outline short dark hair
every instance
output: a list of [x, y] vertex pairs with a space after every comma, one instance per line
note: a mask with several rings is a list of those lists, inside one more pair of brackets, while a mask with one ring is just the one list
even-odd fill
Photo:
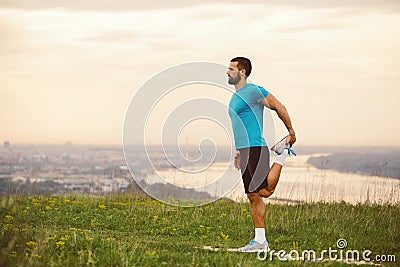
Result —
[[242, 57], [236, 57], [232, 59], [231, 62], [238, 62], [238, 64], [237, 66], [239, 70], [245, 69], [247, 78], [251, 73], [252, 67], [251, 62], [248, 58]]

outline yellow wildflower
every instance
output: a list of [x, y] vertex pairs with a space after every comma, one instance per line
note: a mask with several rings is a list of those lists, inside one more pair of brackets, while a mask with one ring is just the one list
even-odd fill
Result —
[[146, 251], [145, 253], [150, 256], [152, 256], [156, 254], [156, 251]]
[[57, 241], [59, 242], [56, 242], [56, 246], [59, 248], [64, 248], [65, 242], [61, 241]]
[[33, 241], [30, 241], [25, 244], [28, 246], [33, 246], [37, 245], [37, 243]]
[[229, 235], [225, 235], [222, 231], [220, 234], [222, 238], [227, 239], [229, 238]]

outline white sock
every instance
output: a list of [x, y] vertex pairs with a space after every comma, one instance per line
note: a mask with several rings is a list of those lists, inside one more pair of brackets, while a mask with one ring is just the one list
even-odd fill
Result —
[[289, 154], [284, 151], [284, 153], [281, 153], [283, 154], [277, 156], [274, 162], [283, 166], [284, 164], [285, 159], [286, 159]]
[[255, 228], [255, 236], [254, 240], [257, 242], [262, 244], [266, 239], [265, 234], [265, 228]]

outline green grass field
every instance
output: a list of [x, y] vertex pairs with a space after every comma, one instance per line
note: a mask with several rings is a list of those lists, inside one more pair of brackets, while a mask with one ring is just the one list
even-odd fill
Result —
[[[208, 266], [340, 266], [348, 266], [342, 262], [328, 260], [328, 255], [324, 254], [325, 262], [301, 261], [280, 261], [275, 255], [273, 259], [259, 260], [256, 253], [245, 253], [229, 252], [225, 249], [243, 246], [254, 236], [249, 203], [238, 203], [226, 200], [221, 200], [205, 206], [194, 208], [173, 207], [148, 198], [126, 193], [102, 197], [76, 196], [42, 197], [8, 197], [0, 199], [0, 223], [1, 247], [0, 266]], [[372, 250], [371, 259], [378, 255], [391, 255], [391, 262], [374, 262], [386, 266], [400, 266], [400, 205], [360, 205], [316, 203], [292, 205], [266, 204], [266, 231], [271, 249], [290, 251], [316, 250], [318, 257], [323, 250], [337, 249], [337, 239], [342, 238], [347, 239], [347, 247], [343, 249], [344, 253], [348, 250]], [[203, 245], [222, 248], [218, 252], [202, 249]]]

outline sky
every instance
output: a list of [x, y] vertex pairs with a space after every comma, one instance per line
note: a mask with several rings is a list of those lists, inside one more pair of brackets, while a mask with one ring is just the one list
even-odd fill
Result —
[[[252, 82], [261, 85], [276, 96], [288, 109], [300, 145], [349, 146], [400, 146], [399, 104], [400, 94], [400, 1], [351, 0], [345, 1], [210, 1], [136, 1], [127, 0], [105, 1], [91, 1], [41, 0], [37, 1], [3, 0], [0, 5], [0, 141], [8, 140], [13, 144], [63, 144], [68, 140], [75, 144], [121, 144], [125, 113], [135, 93], [150, 78], [166, 68], [188, 62], [203, 61], [228, 65], [231, 58], [239, 55], [249, 57], [253, 62]], [[224, 131], [215, 130], [197, 121], [185, 134], [193, 137], [185, 142], [194, 143], [210, 135], [220, 144], [229, 143]], [[274, 119], [277, 139], [285, 134], [285, 129], [275, 115]], [[202, 89], [190, 87], [183, 95], [196, 98]], [[183, 97], [177, 94], [169, 96], [167, 106], [172, 106]], [[230, 95], [216, 92], [218, 100], [228, 104]], [[149, 136], [148, 144], [158, 144], [158, 138]], [[153, 114], [154, 126], [159, 118]]]

